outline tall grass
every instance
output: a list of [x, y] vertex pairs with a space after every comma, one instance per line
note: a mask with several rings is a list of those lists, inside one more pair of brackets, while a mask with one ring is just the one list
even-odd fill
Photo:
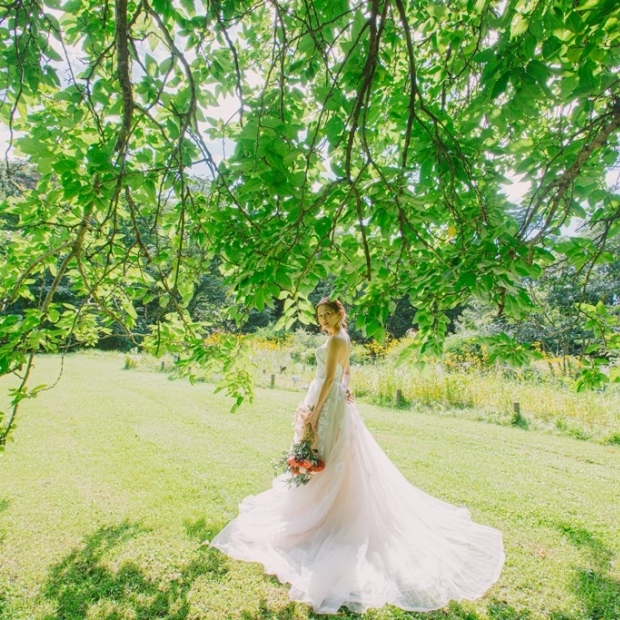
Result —
[[[620, 386], [612, 385], [601, 391], [575, 392], [559, 366], [542, 363], [521, 371], [514, 371], [500, 367], [488, 367], [473, 360], [467, 364], [431, 364], [421, 371], [411, 366], [396, 367], [395, 360], [403, 344], [393, 342], [382, 348], [375, 343], [367, 347], [354, 346], [352, 358], [352, 386], [355, 396], [379, 405], [395, 406], [397, 389], [401, 391], [404, 406], [436, 413], [486, 421], [506, 425], [514, 424], [601, 442], [620, 444]], [[253, 341], [256, 381], [260, 387], [270, 387], [272, 373], [276, 387], [293, 389], [306, 387], [314, 373], [314, 351], [325, 338], [298, 332], [277, 341], [261, 335]], [[513, 403], [518, 403], [520, 415], [515, 416]]]
[[566, 433], [579, 438], [620, 444], [620, 392], [613, 387], [601, 392], [575, 392], [559, 381], [537, 382], [506, 377], [500, 370], [484, 373], [447, 372], [438, 365], [421, 372], [410, 368], [396, 368], [388, 362], [355, 367], [355, 393], [373, 403], [387, 405], [395, 402], [396, 389], [401, 389], [405, 402], [416, 408], [423, 408], [435, 412], [487, 420], [502, 424], [512, 424], [515, 420], [513, 403], [518, 403], [521, 414], [532, 427]]

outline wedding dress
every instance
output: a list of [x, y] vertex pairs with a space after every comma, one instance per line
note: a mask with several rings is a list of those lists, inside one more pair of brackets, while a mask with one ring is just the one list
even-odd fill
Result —
[[[240, 514], [215, 537], [210, 544], [233, 558], [262, 563], [267, 573], [276, 575], [282, 583], [291, 583], [289, 599], [308, 603], [319, 613], [335, 613], [342, 605], [358, 613], [391, 604], [410, 611], [428, 611], [441, 608], [451, 600], [477, 599], [499, 578], [504, 560], [501, 531], [474, 523], [468, 510], [432, 497], [409, 483], [381, 449], [365, 426], [354, 404], [347, 402], [342, 379], [343, 367], [338, 365], [334, 383], [321, 411], [317, 430], [319, 452], [326, 469], [314, 475], [308, 484], [297, 487], [286, 485], [286, 474], [276, 478], [271, 489], [258, 495], [246, 497], [240, 505]], [[327, 347], [326, 343], [317, 350], [317, 373], [303, 401], [307, 407], [316, 403], [325, 374]]]

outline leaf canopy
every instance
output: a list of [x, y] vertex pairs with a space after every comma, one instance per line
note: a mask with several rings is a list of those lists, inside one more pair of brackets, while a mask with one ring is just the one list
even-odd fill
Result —
[[[9, 129], [10, 154], [27, 157], [39, 175], [38, 185], [2, 202], [3, 231], [0, 240], [0, 373], [16, 371], [40, 348], [57, 351], [69, 342], [91, 344], [118, 324], [156, 353], [176, 352], [182, 364], [215, 364], [224, 369], [223, 385], [239, 400], [250, 386], [240, 338], [225, 336], [217, 348], [203, 345], [210, 326], [193, 321], [188, 308], [201, 274], [216, 260], [234, 297], [228, 315], [241, 324], [251, 311], [285, 300], [284, 324], [311, 321], [308, 297], [320, 281], [328, 280], [333, 294], [357, 309], [357, 327], [379, 339], [396, 300], [406, 296], [417, 309], [418, 336], [411, 353], [438, 353], [448, 325], [446, 313], [474, 296], [517, 319], [533, 308], [526, 284], [559, 260], [584, 270], [604, 256], [605, 243], [620, 231], [620, 193], [606, 178], [618, 160], [620, 37], [620, 6], [613, 0], [529, 0], [432, 2], [327, 0], [282, 2], [277, 0], [71, 0], [67, 2], [22, 0], [0, 8], [0, 121]], [[154, 299], [161, 312], [150, 334], [139, 333], [135, 303]], [[518, 177], [530, 187], [518, 205], [507, 197], [505, 186]], [[78, 307], [55, 302], [61, 282], [84, 300]], [[592, 232], [561, 238], [573, 218], [580, 218]], [[36, 277], [51, 277], [47, 295], [36, 300], [31, 289]], [[502, 341], [500, 349], [523, 357], [523, 346]], [[26, 312], [15, 311], [21, 299], [34, 302]]]

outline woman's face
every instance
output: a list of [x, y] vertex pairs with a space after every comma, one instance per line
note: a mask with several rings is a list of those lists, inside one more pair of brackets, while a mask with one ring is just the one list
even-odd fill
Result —
[[317, 315], [320, 327], [323, 329], [330, 331], [335, 330], [339, 322], [339, 314], [330, 307], [326, 305], [322, 305], [317, 308]]

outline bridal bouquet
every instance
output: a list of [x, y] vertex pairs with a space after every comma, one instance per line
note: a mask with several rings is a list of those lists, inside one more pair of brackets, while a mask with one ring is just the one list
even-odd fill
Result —
[[319, 458], [317, 450], [313, 448], [314, 436], [311, 426], [305, 423], [305, 419], [311, 411], [302, 403], [297, 409], [295, 420], [295, 441], [288, 452], [284, 453], [278, 463], [284, 473], [290, 473], [287, 483], [297, 486], [306, 485], [311, 479], [312, 475], [324, 469], [324, 462]]

